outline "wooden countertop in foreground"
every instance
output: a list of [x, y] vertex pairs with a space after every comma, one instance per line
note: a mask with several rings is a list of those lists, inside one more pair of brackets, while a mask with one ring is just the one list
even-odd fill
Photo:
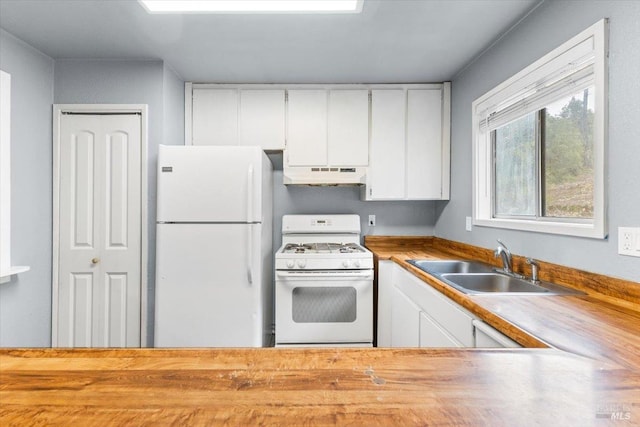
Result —
[[190, 350], [136, 349], [14, 350], [2, 349], [0, 353], [0, 425], [52, 425], [75, 426], [142, 425], [354, 425], [583, 426], [607, 425], [612, 416], [631, 424], [640, 422], [640, 373], [550, 349], [487, 350], [415, 349], [226, 349]]

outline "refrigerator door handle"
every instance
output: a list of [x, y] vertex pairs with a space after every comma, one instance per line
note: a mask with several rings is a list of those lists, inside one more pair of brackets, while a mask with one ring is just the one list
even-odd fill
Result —
[[253, 230], [253, 224], [249, 224], [248, 229], [247, 253], [247, 272], [248, 282], [251, 286], [253, 282], [252, 276], [252, 272], [253, 250], [253, 236], [252, 238]]
[[250, 164], [247, 171], [247, 221], [249, 224], [248, 230], [247, 253], [247, 276], [249, 285], [252, 285], [253, 280], [252, 277], [253, 244], [253, 230], [252, 223], [254, 191], [253, 181], [254, 177], [253, 164]]

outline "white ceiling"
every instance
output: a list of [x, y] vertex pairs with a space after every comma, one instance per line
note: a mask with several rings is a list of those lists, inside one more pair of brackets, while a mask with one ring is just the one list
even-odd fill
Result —
[[449, 80], [537, 5], [542, 0], [365, 0], [362, 14], [279, 15], [217, 14], [149, 15], [136, 0], [0, 0], [0, 27], [53, 58], [162, 59], [186, 81], [232, 83], [334, 83], [435, 82]]

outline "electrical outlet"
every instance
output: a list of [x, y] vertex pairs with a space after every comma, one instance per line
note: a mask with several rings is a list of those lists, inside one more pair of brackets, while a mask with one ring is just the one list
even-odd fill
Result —
[[626, 227], [618, 227], [618, 254], [624, 255], [640, 257], [640, 228]]
[[469, 216], [466, 217], [465, 230], [468, 231], [472, 231], [472, 218]]
[[368, 218], [368, 225], [371, 226], [375, 226], [376, 224], [376, 216], [374, 215], [369, 215]]

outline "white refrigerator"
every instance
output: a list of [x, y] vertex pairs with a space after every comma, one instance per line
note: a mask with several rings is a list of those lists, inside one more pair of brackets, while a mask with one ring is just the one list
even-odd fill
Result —
[[206, 146], [161, 146], [158, 159], [156, 268], [154, 346], [159, 347], [260, 347], [269, 345], [273, 312], [272, 201], [273, 180], [271, 163], [260, 147]]

